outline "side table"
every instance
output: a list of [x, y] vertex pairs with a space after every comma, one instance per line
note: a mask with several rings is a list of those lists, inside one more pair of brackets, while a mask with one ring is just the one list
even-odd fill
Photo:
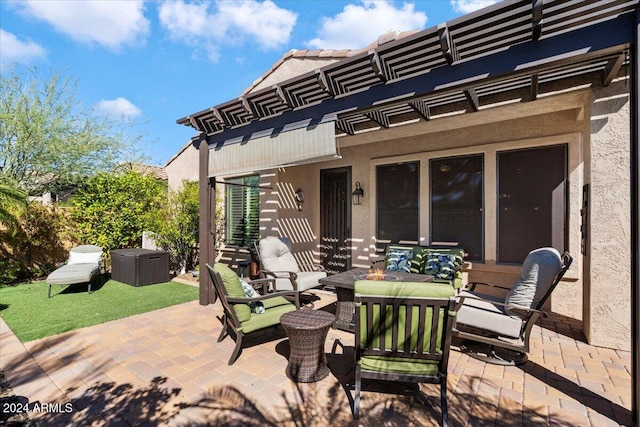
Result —
[[286, 313], [281, 316], [280, 321], [289, 338], [290, 346], [290, 354], [286, 372], [287, 377], [296, 382], [314, 382], [325, 378], [329, 373], [324, 347], [327, 334], [329, 329], [335, 321], [335, 316], [326, 311], [303, 309]]

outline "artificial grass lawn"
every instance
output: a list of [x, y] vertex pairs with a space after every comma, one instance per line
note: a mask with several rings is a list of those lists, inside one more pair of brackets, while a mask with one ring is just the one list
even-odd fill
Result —
[[69, 287], [52, 286], [52, 298], [47, 298], [48, 285], [44, 282], [37, 282], [11, 287], [0, 288], [0, 315], [20, 340], [26, 342], [72, 330], [134, 315], [198, 299], [198, 287], [172, 282], [135, 287], [112, 280], [101, 285], [93, 286], [94, 290], [88, 294], [86, 285], [76, 285]]

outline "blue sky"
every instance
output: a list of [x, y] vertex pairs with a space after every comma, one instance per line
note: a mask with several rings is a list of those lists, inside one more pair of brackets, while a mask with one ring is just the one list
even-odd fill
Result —
[[284, 1], [278, 0], [165, 1], [107, 0], [0, 0], [0, 65], [5, 66], [17, 63], [48, 72], [53, 69], [77, 80], [77, 95], [86, 107], [116, 117], [126, 116], [138, 123], [137, 130], [144, 135], [144, 148], [150, 164], [163, 165], [196, 133], [193, 129], [176, 124], [177, 119], [237, 97], [290, 49], [358, 49], [366, 46], [389, 30], [411, 30], [428, 28], [491, 4], [496, 0], [429, 0], [425, 1], [315, 0]]

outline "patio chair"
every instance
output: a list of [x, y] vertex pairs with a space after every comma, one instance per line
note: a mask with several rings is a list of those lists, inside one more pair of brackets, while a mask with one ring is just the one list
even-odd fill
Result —
[[[470, 283], [468, 289], [459, 293], [459, 301], [456, 308], [457, 313], [454, 335], [463, 340], [462, 349], [471, 356], [489, 363], [503, 365], [517, 365], [525, 363], [528, 358], [530, 336], [533, 326], [540, 316], [547, 317], [547, 313], [541, 310], [574, 259], [566, 251], [562, 256], [555, 248], [541, 248], [530, 252], [524, 261], [520, 275], [511, 289], [484, 283]], [[478, 284], [507, 292], [506, 297], [502, 297], [475, 292]], [[485, 346], [485, 351], [466, 345], [468, 341]], [[496, 349], [503, 353], [499, 355]]]
[[91, 294], [91, 283], [93, 279], [101, 270], [101, 264], [103, 252], [102, 248], [94, 245], [81, 245], [71, 249], [67, 261], [47, 276], [46, 282], [48, 285], [48, 290], [47, 297], [50, 298], [51, 294], [51, 287], [54, 285], [66, 286], [83, 284], [88, 283], [88, 293]]
[[291, 251], [290, 244], [286, 238], [279, 238], [270, 236], [262, 239], [258, 242], [254, 243], [260, 262], [261, 266], [260, 270], [261, 276], [275, 279], [275, 290], [294, 290], [299, 292], [303, 292], [312, 288], [320, 286], [319, 280], [328, 276], [321, 265], [302, 266], [308, 271], [303, 271]]
[[[354, 285], [356, 310], [355, 347], [356, 368], [355, 373], [355, 391], [353, 413], [354, 419], [359, 419], [361, 386], [362, 378], [381, 380], [420, 383], [434, 383], [440, 385], [441, 415], [441, 425], [448, 426], [447, 391], [447, 369], [452, 332], [455, 302], [454, 289], [447, 284], [373, 281], [356, 281]], [[425, 402], [424, 395], [417, 389], [418, 397]]]
[[[206, 265], [215, 288], [216, 293], [220, 300], [224, 311], [221, 321], [223, 326], [217, 342], [221, 342], [228, 334], [230, 328], [236, 334], [236, 343], [235, 348], [229, 360], [228, 365], [232, 365], [238, 357], [242, 348], [242, 339], [246, 334], [280, 324], [280, 317], [285, 313], [299, 309], [299, 297], [297, 292], [287, 291], [268, 293], [268, 287], [273, 279], [260, 279], [247, 282], [252, 288], [257, 287], [262, 287], [262, 295], [251, 292], [254, 296], [248, 297], [237, 274], [224, 264], [216, 263], [213, 267]], [[256, 310], [256, 303], [261, 303], [263, 310]], [[291, 297], [294, 303], [289, 302], [285, 297]]]

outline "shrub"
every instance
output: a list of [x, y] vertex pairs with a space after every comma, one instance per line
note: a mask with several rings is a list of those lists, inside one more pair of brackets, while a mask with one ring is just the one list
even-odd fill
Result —
[[120, 174], [112, 174], [102, 173], [91, 178], [81, 187], [72, 201], [73, 211], [73, 218], [77, 225], [79, 232], [79, 236], [82, 241], [100, 246], [107, 252], [120, 248], [141, 247], [142, 232], [149, 229], [153, 222], [166, 197], [166, 186], [158, 182], [151, 175], [142, 175], [135, 171], [131, 170]]

